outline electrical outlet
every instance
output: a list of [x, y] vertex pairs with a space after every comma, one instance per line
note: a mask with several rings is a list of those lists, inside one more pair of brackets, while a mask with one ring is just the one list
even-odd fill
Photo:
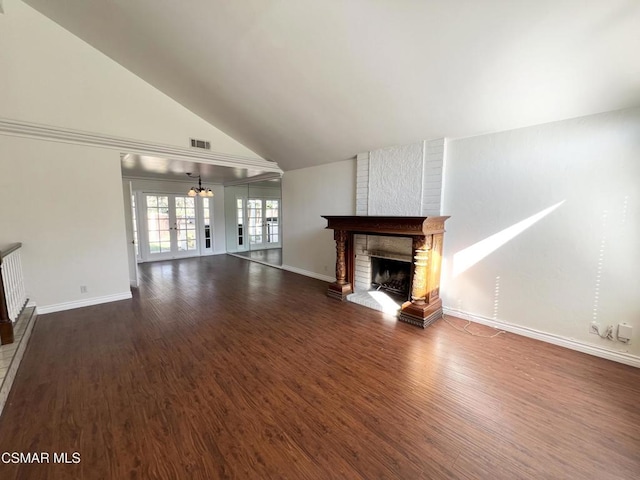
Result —
[[599, 325], [596, 321], [590, 323], [589, 333], [593, 334], [600, 335], [599, 326]]
[[87, 286], [82, 285], [81, 287], [80, 285], [80, 293], [87, 293], [88, 289], [87, 291]]

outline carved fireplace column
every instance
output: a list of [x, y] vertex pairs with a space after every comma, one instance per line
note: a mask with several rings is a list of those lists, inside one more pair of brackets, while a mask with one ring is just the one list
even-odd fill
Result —
[[342, 300], [344, 300], [348, 294], [352, 293], [352, 285], [347, 281], [348, 275], [348, 263], [349, 265], [348, 252], [352, 249], [348, 241], [350, 236], [346, 230], [334, 230], [334, 239], [336, 242], [336, 281], [329, 286], [327, 293], [328, 296]]
[[414, 236], [412, 242], [412, 250], [414, 262], [411, 296], [412, 303], [423, 305], [426, 301], [427, 295], [427, 277], [429, 258], [429, 247], [425, 236]]
[[[442, 317], [442, 303], [439, 297], [440, 264], [442, 241], [442, 234], [414, 236], [412, 244], [414, 263], [414, 271], [412, 283], [411, 301], [403, 304], [398, 318], [402, 321], [425, 328], [436, 320]], [[438, 237], [440, 241], [434, 244], [434, 237]]]
[[336, 230], [334, 233], [334, 239], [336, 242], [336, 283], [339, 285], [343, 285], [347, 283], [346, 278], [346, 250], [347, 232], [343, 230]]

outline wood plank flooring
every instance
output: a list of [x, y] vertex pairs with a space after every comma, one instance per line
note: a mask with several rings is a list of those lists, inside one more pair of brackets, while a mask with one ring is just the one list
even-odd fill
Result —
[[[216, 256], [141, 265], [142, 284], [134, 299], [39, 317], [0, 422], [0, 452], [80, 452], [80, 464], [0, 464], [0, 479], [627, 479], [640, 478], [640, 370], [507, 333], [492, 339], [471, 337], [440, 321], [425, 331], [399, 322], [389, 316], [357, 305], [338, 302], [325, 296], [326, 283], [230, 256]], [[490, 329], [474, 325], [471, 330], [487, 333]]]
[[271, 249], [255, 250], [244, 252], [239, 252], [232, 254], [234, 255], [250, 259], [257, 262], [278, 267], [282, 266], [282, 248], [269, 248]]

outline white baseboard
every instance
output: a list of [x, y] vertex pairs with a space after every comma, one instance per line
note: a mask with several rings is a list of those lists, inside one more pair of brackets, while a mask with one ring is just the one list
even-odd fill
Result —
[[640, 357], [624, 352], [620, 352], [581, 342], [576, 340], [521, 326], [516, 325], [453, 309], [444, 306], [443, 310], [446, 315], [449, 315], [509, 332], [567, 348], [595, 356], [635, 367], [640, 368]]
[[90, 306], [117, 301], [131, 299], [132, 297], [131, 291], [126, 292], [81, 300], [37, 307], [37, 314], [39, 315], [74, 309], [83, 307]]
[[295, 267], [283, 264], [281, 267], [283, 270], [317, 279], [331, 283], [336, 281], [335, 277], [333, 277], [313, 272]]

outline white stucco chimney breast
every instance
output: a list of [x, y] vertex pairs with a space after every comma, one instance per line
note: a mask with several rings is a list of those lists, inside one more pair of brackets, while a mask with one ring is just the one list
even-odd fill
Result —
[[402, 146], [397, 146], [359, 154], [356, 158], [357, 169], [356, 174], [356, 215], [421, 216], [440, 215], [445, 147], [445, 139], [441, 138]]
[[[356, 158], [356, 215], [381, 216], [441, 216], [441, 204], [445, 147], [445, 139], [441, 138], [407, 145], [399, 146], [358, 154]], [[375, 251], [392, 254], [397, 253], [411, 256], [411, 242], [409, 238], [356, 235], [354, 241], [355, 252], [354, 291], [359, 293], [371, 289], [371, 253]], [[351, 300], [361, 304], [357, 295]]]

